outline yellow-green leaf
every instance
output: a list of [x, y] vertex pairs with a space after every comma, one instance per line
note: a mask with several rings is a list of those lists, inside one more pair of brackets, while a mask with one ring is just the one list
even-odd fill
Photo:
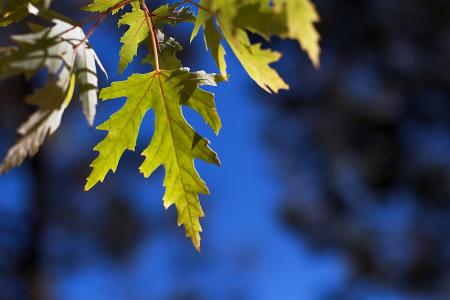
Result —
[[141, 172], [148, 178], [158, 167], [163, 166], [166, 170], [164, 184], [166, 191], [164, 198], [164, 204], [166, 208], [175, 205], [178, 211], [178, 223], [185, 226], [186, 233], [196, 248], [200, 249], [200, 236], [201, 228], [199, 220], [204, 215], [197, 195], [210, 193], [205, 184], [196, 171], [194, 164], [194, 159], [201, 159], [209, 163], [220, 164], [216, 153], [209, 148], [208, 141], [196, 133], [183, 116], [181, 106], [186, 105], [197, 111], [217, 133], [220, 128], [220, 122], [213, 100], [213, 95], [200, 89], [199, 86], [205, 84], [214, 85], [217, 77], [202, 72], [196, 73], [191, 73], [186, 70], [178, 71], [164, 71], [160, 73], [136, 74], [131, 76], [125, 81], [113, 83], [111, 87], [102, 90], [100, 97], [105, 100], [123, 97], [127, 98], [125, 105], [98, 129], [108, 131], [107, 137], [94, 148], [99, 154], [92, 164], [93, 170], [87, 181], [86, 190], [90, 189], [99, 182], [103, 181], [109, 171], [116, 171], [120, 158], [126, 150], [134, 150], [141, 123], [146, 113], [152, 108], [155, 116], [155, 131], [151, 143], [143, 153], [145, 159], [140, 168]]
[[137, 53], [139, 45], [143, 41], [147, 38], [149, 34], [149, 30], [147, 26], [144, 11], [140, 9], [139, 4], [134, 4], [132, 11], [123, 15], [120, 19], [118, 23], [119, 26], [128, 25], [129, 27], [120, 40], [123, 44], [120, 51], [119, 73], [122, 73]]
[[285, 9], [287, 16], [288, 34], [284, 36], [298, 40], [301, 46], [308, 54], [313, 63], [317, 68], [320, 64], [320, 53], [321, 51], [319, 43], [320, 39], [320, 35], [315, 27], [315, 23], [319, 22], [320, 18], [313, 3], [309, 0], [275, 0], [276, 10]]
[[[94, 0], [92, 3], [85, 7], [84, 6], [84, 10], [92, 12], [105, 12], [109, 10], [114, 8], [122, 2], [124, 1], [122, 0]], [[135, 2], [138, 0], [133, 0], [130, 2]]]
[[262, 49], [260, 44], [252, 44], [246, 32], [241, 29], [237, 29], [235, 34], [225, 31], [223, 32], [231, 48], [249, 75], [258, 85], [269, 93], [273, 92], [277, 93], [283, 89], [289, 89], [289, 87], [274, 69], [269, 65], [278, 61], [281, 57], [281, 53], [273, 51], [269, 49]]

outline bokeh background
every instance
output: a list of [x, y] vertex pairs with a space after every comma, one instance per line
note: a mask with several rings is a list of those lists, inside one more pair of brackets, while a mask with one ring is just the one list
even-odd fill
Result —
[[[284, 60], [276, 65], [293, 89], [277, 95], [264, 94], [246, 75], [229, 50], [231, 81], [214, 89], [224, 127], [219, 137], [215, 137], [196, 114], [186, 111], [187, 117], [220, 154], [223, 166], [219, 169], [202, 163], [196, 163], [212, 192], [211, 197], [201, 197], [207, 216], [203, 221], [204, 229], [202, 254], [197, 254], [176, 223], [175, 209], [164, 210], [161, 202], [163, 170], [147, 181], [137, 171], [141, 159], [139, 153], [150, 140], [153, 116], [145, 118], [137, 152], [124, 155], [117, 173], [88, 193], [83, 192], [84, 179], [89, 173], [89, 162], [97, 156], [91, 149], [105, 134], [86, 126], [79, 104], [73, 105], [65, 115], [61, 128], [45, 145], [36, 157], [0, 179], [0, 299], [117, 300], [127, 299], [198, 300], [208, 299], [227, 300], [403, 299], [450, 300], [450, 2], [446, 0], [399, 0], [335, 1], [315, 0], [322, 19], [319, 28], [322, 35], [323, 56], [321, 70], [315, 70], [295, 43], [275, 39], [271, 45], [285, 53]], [[15, 129], [32, 110], [20, 100], [37, 85], [18, 78], [0, 83], [0, 151], [2, 156], [16, 138]], [[91, 41], [109, 72], [110, 79], [102, 78], [102, 86], [136, 72], [148, 72], [147, 67], [135, 64], [120, 78], [117, 73], [120, 30], [116, 30], [115, 19], [110, 17], [94, 34]], [[187, 65], [215, 72], [214, 65], [205, 51], [200, 38], [182, 56]], [[56, 8], [79, 19], [87, 16], [76, 12], [88, 1], [56, 1]], [[97, 125], [123, 105], [123, 99], [100, 104]], [[186, 25], [171, 33], [187, 46], [192, 25]], [[2, 30], [0, 42], [7, 46], [10, 30]], [[25, 28], [15, 27], [13, 32], [23, 32]]]

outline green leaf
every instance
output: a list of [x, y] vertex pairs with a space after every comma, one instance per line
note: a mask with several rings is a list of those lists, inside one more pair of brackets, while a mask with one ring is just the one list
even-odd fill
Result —
[[[213, 94], [200, 88], [205, 85], [214, 86], [219, 82], [228, 79], [224, 42], [228, 44], [250, 77], [262, 88], [268, 92], [278, 92], [289, 87], [271, 65], [281, 59], [281, 54], [260, 43], [251, 42], [249, 33], [255, 34], [270, 42], [272, 36], [297, 40], [317, 68], [320, 56], [319, 35], [315, 26], [319, 20], [319, 16], [311, 0], [213, 0], [185, 1], [153, 7], [159, 1], [127, 0], [91, 0], [85, 10], [97, 13], [97, 21], [91, 25], [91, 34], [108, 13], [114, 14], [125, 8], [130, 8], [119, 18], [118, 26], [127, 27], [121, 39], [122, 46], [119, 55], [119, 73], [123, 72], [136, 56], [141, 45], [145, 44], [150, 51], [142, 63], [152, 65], [155, 71], [147, 74], [134, 74], [124, 81], [113, 83], [110, 87], [103, 89], [100, 95], [103, 100], [126, 98], [125, 105], [97, 128], [108, 132], [105, 138], [93, 149], [99, 153], [91, 165], [92, 169], [85, 186], [86, 191], [104, 180], [110, 171], [116, 172], [121, 158], [127, 150], [134, 151], [142, 122], [146, 114], [152, 111], [154, 115], [155, 129], [149, 145], [142, 153], [144, 160], [139, 170], [148, 178], [159, 167], [165, 168], [164, 189], [164, 206], [168, 208], [173, 205], [178, 209], [178, 225], [184, 225], [186, 233], [196, 248], [200, 250], [200, 218], [204, 216], [198, 196], [210, 192], [195, 168], [195, 160], [199, 159], [216, 165], [220, 164], [217, 154], [209, 147], [209, 141], [199, 135], [183, 117], [183, 107], [187, 107], [199, 113], [215, 134], [219, 133], [222, 125], [216, 107]], [[98, 87], [97, 66], [104, 70], [95, 52], [91, 47], [79, 23], [49, 8], [51, 0], [2, 0], [0, 7], [0, 27], [23, 21], [29, 14], [45, 20], [31, 24], [31, 33], [13, 36], [14, 46], [0, 48], [0, 79], [22, 74], [29, 79], [42, 69], [46, 69], [48, 76], [46, 84], [27, 97], [24, 101], [39, 108], [19, 129], [20, 139], [8, 152], [4, 162], [0, 166], [0, 174], [20, 164], [26, 157], [34, 155], [48, 136], [54, 133], [60, 125], [63, 113], [71, 101], [75, 90], [79, 90], [79, 97], [88, 123], [92, 127], [96, 112]], [[168, 25], [174, 26], [184, 22], [194, 22], [191, 43], [202, 28], [206, 48], [211, 54], [221, 75], [189, 71], [176, 56], [182, 49], [182, 45], [164, 31]], [[197, 19], [191, 10], [194, 6], [198, 8]], [[46, 21], [52, 22], [53, 26], [45, 27]]]
[[220, 20], [221, 27], [232, 29], [234, 25], [234, 20], [238, 11], [239, 7], [245, 4], [255, 2], [252, 0], [244, 0], [240, 1], [236, 0], [209, 0], [204, 2], [209, 2], [209, 7], [211, 11], [215, 12], [216, 17]]
[[321, 52], [319, 43], [320, 39], [320, 35], [315, 27], [315, 23], [319, 22], [320, 18], [313, 4], [310, 0], [275, 0], [275, 7], [278, 11], [283, 9], [286, 11], [287, 17], [288, 34], [283, 36], [286, 37], [298, 40], [301, 46], [308, 54], [313, 63], [317, 68], [320, 64], [320, 52]]
[[191, 239], [196, 248], [200, 249], [200, 235], [201, 229], [199, 218], [204, 217], [199, 201], [198, 194], [208, 194], [209, 192], [205, 184], [196, 171], [194, 164], [195, 159], [201, 159], [209, 163], [220, 164], [216, 154], [208, 146], [209, 142], [195, 132], [183, 116], [181, 106], [184, 105], [196, 110], [217, 133], [220, 128], [220, 122], [213, 99], [213, 95], [200, 89], [200, 85], [215, 85], [218, 77], [204, 73], [191, 73], [186, 70], [182, 69], [178, 71], [164, 71], [160, 73], [136, 74], [131, 76], [125, 81], [113, 83], [111, 87], [102, 90], [100, 97], [105, 100], [123, 97], [127, 98], [125, 105], [107, 121], [97, 128], [108, 131], [107, 137], [93, 149], [100, 153], [91, 165], [93, 169], [87, 181], [86, 190], [90, 189], [98, 183], [103, 181], [110, 170], [116, 171], [121, 157], [126, 150], [134, 151], [140, 127], [145, 114], [152, 108], [155, 118], [155, 133], [149, 146], [143, 153], [145, 159], [140, 169], [147, 178], [160, 166], [164, 166], [166, 171], [164, 183], [166, 190], [164, 198], [164, 204], [166, 208], [175, 205], [178, 210], [178, 223], [185, 226], [186, 233]]
[[[196, 19], [188, 7], [183, 7], [179, 9], [181, 3], [171, 5], [163, 5], [153, 11], [153, 15], [148, 22], [152, 22], [157, 30], [158, 40], [164, 44], [159, 44], [159, 48], [162, 52], [162, 60], [167, 59], [168, 61], [163, 68], [172, 69], [178, 69], [173, 67], [176, 63], [173, 58], [174, 53], [182, 49], [179, 44], [165, 37], [161, 30], [163, 29], [164, 25], [175, 25], [184, 22], [192, 22]], [[120, 52], [119, 73], [122, 73], [124, 70], [137, 54], [139, 45], [149, 37], [149, 29], [144, 11], [140, 8], [139, 4], [135, 3], [131, 12], [124, 14], [118, 22], [119, 27], [126, 25], [129, 27], [121, 39], [123, 45]]]
[[206, 48], [210, 50], [213, 57], [219, 69], [221, 75], [226, 78], [228, 77], [227, 72], [227, 66], [225, 58], [226, 52], [224, 48], [221, 43], [222, 41], [222, 36], [215, 24], [215, 23], [212, 17], [205, 22], [204, 27], [204, 33]]
[[[192, 42], [198, 34], [201, 28], [205, 24], [207, 20], [213, 17], [210, 13], [202, 9], [198, 8], [198, 12], [197, 17], [194, 23], [194, 27], [192, 32], [191, 35], [190, 42]], [[201, 0], [199, 4], [200, 6], [208, 8], [210, 5], [209, 0]]]
[[[199, 9], [199, 15], [192, 34], [191, 41], [198, 33], [200, 28], [203, 27], [205, 39], [208, 48], [212, 49], [212, 54], [223, 76], [226, 67], [224, 58], [225, 54], [221, 44], [221, 32], [251, 78], [267, 92], [277, 92], [282, 89], [288, 89], [287, 85], [270, 64], [279, 60], [280, 54], [269, 49], [261, 49], [261, 44], [252, 44], [246, 33], [248, 31], [258, 34], [268, 40], [273, 36], [296, 39], [305, 50], [317, 68], [319, 64], [320, 49], [319, 42], [320, 37], [314, 25], [319, 21], [319, 16], [310, 0], [274, 0], [273, 4], [265, 0], [201, 0], [200, 5], [208, 10]], [[215, 26], [213, 16], [222, 30], [219, 32]]]
[[[270, 65], [281, 58], [281, 54], [267, 49], [262, 49], [260, 44], [252, 44], [246, 32], [248, 28], [248, 24], [261, 24], [270, 20], [266, 16], [276, 13], [268, 8], [268, 2], [257, 0], [238, 1], [234, 0], [229, 1], [221, 0], [203, 0], [199, 4], [211, 11], [200, 10], [199, 17], [195, 25], [191, 38], [197, 35], [199, 28], [203, 26], [204, 35], [207, 48], [210, 48], [213, 56], [223, 76], [226, 72], [225, 51], [221, 44], [221, 32], [250, 77], [262, 88], [268, 92], [278, 92], [282, 89], [288, 89], [289, 87], [274, 69]], [[242, 18], [248, 15], [239, 15], [240, 9], [247, 9], [247, 13], [253, 13], [250, 16], [250, 21], [241, 23], [234, 21], [236, 17]], [[259, 13], [254, 15], [253, 10], [260, 8], [263, 3], [266, 7], [265, 14]], [[220, 34], [214, 23], [213, 16], [216, 16], [216, 20], [221, 30]], [[269, 28], [261, 26], [255, 27], [255, 33], [260, 28]], [[264, 36], [269, 36], [272, 34], [267, 34]], [[210, 12], [214, 12], [212, 16]]]
[[240, 6], [233, 23], [236, 28], [245, 29], [260, 35], [269, 41], [272, 36], [281, 36], [287, 33], [288, 29], [286, 21], [286, 12], [283, 10], [279, 12], [275, 12], [272, 7], [268, 7], [266, 4], [256, 3]]
[[[228, 78], [227, 71], [227, 66], [225, 58], [226, 52], [222, 44], [222, 35], [216, 26], [213, 16], [209, 13], [204, 10], [200, 9], [198, 15], [193, 31], [191, 35], [191, 43], [198, 34], [199, 30], [203, 27], [205, 45], [207, 50], [209, 49], [219, 69], [220, 73], [224, 78]], [[207, 8], [210, 4], [209, 1], [204, 0], [199, 3]]]
[[[111, 12], [115, 13], [120, 8], [116, 7], [125, 1], [121, 0], [94, 0], [92, 3], [85, 7], [83, 9], [87, 11], [94, 12], [106, 12], [109, 10], [114, 10]], [[130, 2], [137, 2], [137, 0], [133, 0]]]
[[[183, 48], [175, 39], [164, 34], [162, 31], [158, 30], [157, 33], [157, 38], [159, 45], [160, 52], [158, 56], [159, 58], [160, 68], [164, 70], [176, 70], [183, 66], [182, 65], [181, 61], [176, 57], [176, 53], [181, 51]], [[146, 63], [150, 64], [154, 66], [155, 59], [154, 54], [151, 50], [143, 61], [144, 65]]]
[[149, 35], [149, 30], [147, 26], [144, 11], [140, 9], [139, 4], [133, 4], [132, 11], [123, 15], [118, 22], [119, 27], [125, 25], [129, 26], [128, 30], [124, 34], [121, 39], [121, 41], [123, 44], [120, 51], [119, 73], [122, 73], [124, 70], [133, 59], [137, 53], [140, 43], [146, 39]]
[[231, 48], [249, 75], [261, 88], [270, 93], [273, 92], [277, 93], [282, 89], [289, 89], [289, 87], [274, 69], [269, 65], [278, 61], [281, 57], [281, 53], [273, 51], [269, 49], [262, 49], [260, 44], [252, 44], [246, 32], [240, 29], [237, 29], [235, 34], [224, 31], [225, 36]]
[[190, 22], [195, 22], [196, 20], [194, 13], [191, 11], [190, 7], [185, 6], [181, 7], [184, 2], [179, 2], [172, 5], [163, 5], [153, 11], [153, 15], [152, 18], [156, 28], [162, 30], [164, 25], [169, 25], [174, 26], [181, 23]]

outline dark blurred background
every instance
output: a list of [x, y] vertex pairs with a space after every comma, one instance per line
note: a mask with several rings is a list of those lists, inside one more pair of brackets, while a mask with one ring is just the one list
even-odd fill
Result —
[[[141, 160], [139, 153], [149, 142], [153, 116], [148, 116], [143, 124], [138, 152], [124, 155], [117, 173], [88, 193], [82, 192], [90, 161], [97, 155], [91, 150], [105, 133], [89, 129], [82, 115], [80, 105], [73, 105], [65, 115], [61, 128], [45, 145], [36, 157], [0, 179], [0, 300], [31, 299], [94, 300], [151, 299], [174, 300], [231, 299], [235, 300], [372, 299], [450, 299], [450, 2], [446, 0], [402, 0], [334, 1], [316, 0], [322, 19], [319, 28], [322, 35], [323, 56], [321, 69], [316, 71], [295, 43], [277, 40], [271, 44], [286, 55], [276, 67], [293, 88], [279, 95], [267, 95], [248, 79], [229, 50], [231, 81], [216, 89], [218, 108], [225, 126], [216, 138], [197, 116], [187, 110], [187, 117], [211, 142], [224, 164], [220, 169], [197, 162], [200, 172], [212, 191], [212, 196], [201, 198], [207, 215], [203, 221], [204, 229], [202, 254], [196, 253], [181, 229], [176, 227], [176, 213], [173, 208], [166, 212], [162, 205], [162, 170], [149, 180], [143, 180], [137, 169]], [[18, 78], [0, 83], [0, 150], [3, 155], [16, 138], [15, 129], [32, 110], [20, 100], [37, 85]], [[117, 74], [120, 31], [116, 29], [114, 18], [110, 18], [96, 31], [91, 41], [109, 72], [109, 81], [102, 77], [102, 86], [136, 72], [148, 72], [147, 67], [134, 64], [121, 78]], [[187, 65], [214, 72], [215, 67], [205, 52], [200, 38], [182, 56]], [[99, 104], [98, 125], [123, 104], [123, 99]], [[86, 1], [56, 2], [55, 8], [79, 19], [87, 16], [74, 14]], [[187, 47], [191, 24], [171, 33]], [[10, 30], [3, 30], [0, 39], [7, 46]], [[24, 28], [16, 27], [13, 32], [25, 32]]]

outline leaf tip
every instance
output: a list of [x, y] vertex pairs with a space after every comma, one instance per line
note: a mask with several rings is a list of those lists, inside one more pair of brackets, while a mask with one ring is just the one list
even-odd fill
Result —
[[222, 164], [219, 158], [217, 157], [219, 156], [215, 156], [214, 158], [214, 162], [213, 162], [216, 166], [221, 167], [221, 163]]
[[313, 57], [311, 58], [313, 65], [316, 70], [319, 70], [321, 67], [321, 63], [319, 55], [317, 57]]
[[188, 235], [186, 236], [190, 238], [192, 243], [194, 247], [198, 253], [201, 253], [201, 244], [200, 240], [201, 240], [199, 233], [197, 233], [196, 236], [192, 236]]
[[96, 185], [98, 181], [93, 180], [93, 179], [90, 178], [90, 177], [85, 180], [87, 181], [84, 188], [85, 193], [86, 192], [89, 191]]

